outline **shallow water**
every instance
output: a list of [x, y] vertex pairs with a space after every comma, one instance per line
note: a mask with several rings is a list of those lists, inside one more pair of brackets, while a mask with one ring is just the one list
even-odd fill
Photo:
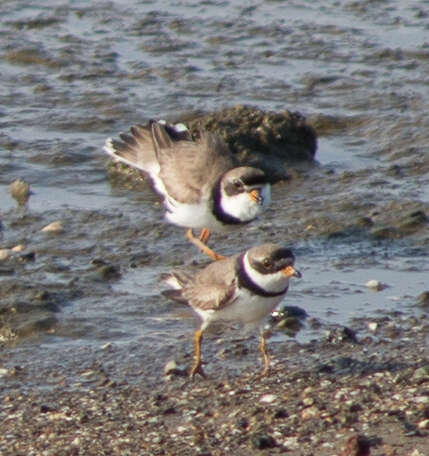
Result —
[[[398, 197], [429, 202], [428, 99], [429, 50], [427, 2], [345, 2], [274, 1], [238, 3], [215, 1], [156, 1], [95, 2], [1, 2], [0, 11], [2, 17], [0, 79], [0, 203], [3, 226], [2, 247], [10, 247], [22, 240], [33, 249], [41, 249], [38, 262], [52, 262], [50, 270], [34, 265], [32, 280], [61, 289], [61, 284], [79, 277], [84, 293], [65, 300], [56, 334], [13, 348], [7, 359], [24, 363], [41, 356], [47, 364], [68, 350], [78, 358], [108, 342], [117, 344], [111, 360], [129, 366], [135, 357], [155, 359], [159, 369], [174, 347], [189, 350], [194, 321], [190, 313], [160, 299], [159, 275], [187, 258], [201, 261], [201, 257], [186, 243], [183, 230], [162, 224], [162, 208], [150, 188], [132, 191], [110, 185], [102, 149], [105, 138], [150, 118], [177, 118], [183, 113], [248, 103], [267, 110], [297, 110], [311, 119], [326, 116], [332, 119], [333, 128], [321, 131], [316, 158], [323, 171], [373, 173], [385, 181], [387, 170], [396, 164], [406, 171], [378, 194], [367, 188], [362, 197], [387, 200]], [[293, 245], [304, 278], [293, 283], [285, 302], [305, 308], [309, 315], [326, 323], [347, 324], [351, 318], [392, 310], [413, 312], [417, 296], [428, 287], [427, 241], [411, 239], [380, 242], [367, 239], [336, 238], [329, 240], [300, 235], [286, 210], [292, 201], [287, 186], [274, 188], [275, 204], [266, 217], [249, 227], [250, 239], [256, 243], [274, 239], [264, 229], [274, 229], [275, 241]], [[7, 187], [17, 176], [29, 181], [33, 192], [26, 211], [35, 222], [16, 226], [11, 221], [21, 217]], [[122, 278], [112, 283], [87, 279], [93, 258], [106, 258], [120, 267]], [[64, 235], [47, 239], [38, 232], [43, 226], [60, 218], [67, 225]], [[238, 234], [214, 238], [224, 252], [233, 253], [240, 242]], [[384, 291], [370, 292], [364, 283], [375, 278], [389, 285]], [[294, 190], [292, 204], [298, 205], [307, 194], [298, 187]], [[298, 333], [298, 340], [304, 341], [314, 336], [310, 327]], [[138, 258], [137, 265], [131, 265], [133, 255]]]

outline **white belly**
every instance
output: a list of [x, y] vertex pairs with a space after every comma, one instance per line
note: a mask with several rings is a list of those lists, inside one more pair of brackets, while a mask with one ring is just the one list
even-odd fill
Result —
[[212, 231], [217, 232], [227, 231], [235, 226], [226, 225], [218, 221], [211, 211], [208, 202], [203, 202], [199, 204], [185, 204], [169, 200], [169, 202], [166, 201], [165, 204], [168, 210], [165, 215], [166, 219], [171, 223], [182, 227], [197, 229], [208, 228]]
[[286, 295], [271, 297], [264, 297], [252, 294], [246, 290], [241, 289], [236, 292], [235, 299], [232, 300], [231, 304], [221, 309], [213, 310], [202, 310], [197, 308], [193, 309], [202, 317], [203, 323], [203, 329], [206, 329], [213, 321], [220, 321], [237, 322], [256, 326], [260, 325], [263, 321], [278, 305]]

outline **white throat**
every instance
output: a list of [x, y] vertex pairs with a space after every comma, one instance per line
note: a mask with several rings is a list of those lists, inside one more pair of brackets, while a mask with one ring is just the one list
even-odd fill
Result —
[[255, 270], [250, 264], [248, 257], [248, 253], [246, 251], [243, 261], [244, 268], [247, 274], [251, 281], [267, 292], [278, 293], [284, 290], [289, 284], [289, 280], [287, 276], [281, 270], [275, 273], [269, 274], [262, 274]]
[[227, 214], [244, 222], [252, 220], [261, 214], [270, 203], [271, 201], [271, 192], [270, 185], [266, 184], [261, 189], [262, 204], [259, 203], [252, 200], [248, 193], [244, 192], [233, 196], [228, 196], [222, 188], [220, 204], [223, 211]]

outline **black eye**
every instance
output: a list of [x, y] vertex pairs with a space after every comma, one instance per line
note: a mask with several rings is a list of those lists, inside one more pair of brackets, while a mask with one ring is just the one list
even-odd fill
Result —
[[265, 258], [262, 262], [264, 267], [267, 268], [271, 267], [272, 266], [272, 262], [269, 258]]
[[239, 179], [235, 179], [233, 182], [234, 187], [238, 189], [242, 188], [243, 184], [242, 183]]

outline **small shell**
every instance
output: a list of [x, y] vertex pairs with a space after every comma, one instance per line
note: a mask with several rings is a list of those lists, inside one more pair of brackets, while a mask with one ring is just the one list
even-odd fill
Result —
[[61, 221], [56, 221], [47, 225], [41, 230], [42, 232], [57, 233], [61, 233], [64, 231], [64, 227]]

